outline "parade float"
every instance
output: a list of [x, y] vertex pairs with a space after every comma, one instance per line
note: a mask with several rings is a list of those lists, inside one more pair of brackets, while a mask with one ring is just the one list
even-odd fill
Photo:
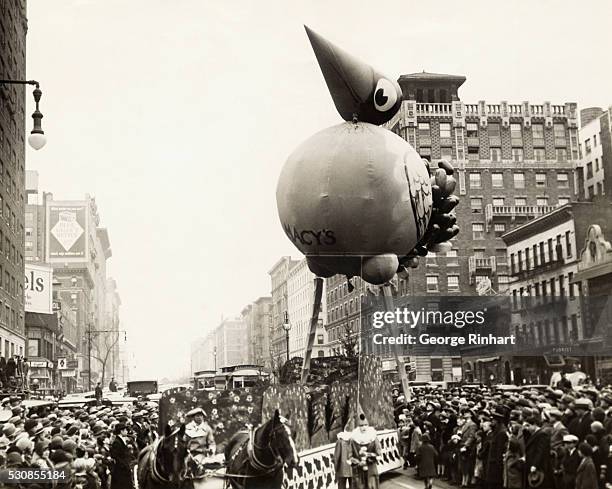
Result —
[[[345, 430], [350, 421], [363, 413], [377, 432], [383, 450], [378, 462], [379, 473], [401, 467], [396, 428], [393, 417], [392, 384], [384, 378], [380, 359], [363, 355], [311, 358], [321, 305], [324, 279], [337, 275], [345, 276], [351, 292], [353, 278], [358, 276], [380, 292], [386, 308], [390, 309], [393, 297], [390, 282], [395, 276], [417, 266], [419, 257], [431, 251], [448, 251], [449, 242], [459, 231], [453, 211], [459, 200], [453, 193], [456, 184], [451, 165], [442, 161], [435, 166], [420, 157], [414, 148], [399, 136], [381, 126], [395, 117], [401, 106], [403, 96], [399, 84], [347, 53], [307, 27], [307, 34], [337, 110], [345, 122], [322, 130], [303, 142], [288, 158], [280, 174], [276, 194], [279, 218], [285, 234], [305, 257], [309, 268], [316, 278], [313, 307], [304, 358], [288, 360], [275, 384], [263, 383], [246, 388], [200, 391], [193, 389], [182, 392], [169, 391], [163, 394], [160, 404], [160, 427], [172, 420], [184, 420], [185, 413], [197, 406], [203, 408], [214, 431], [218, 454], [235, 433], [248, 425], [255, 426], [270, 418], [277, 408], [289, 420], [301, 460], [298, 468], [285, 472], [285, 488], [335, 488], [333, 452], [338, 433]], [[405, 398], [410, 392], [402, 357], [395, 350], [395, 360]]]

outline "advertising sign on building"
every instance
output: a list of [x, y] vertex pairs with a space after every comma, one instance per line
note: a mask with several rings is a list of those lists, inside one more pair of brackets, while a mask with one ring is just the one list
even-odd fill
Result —
[[64, 202], [53, 202], [48, 204], [46, 212], [47, 224], [46, 234], [47, 238], [46, 251], [46, 262], [75, 262], [88, 261], [88, 224], [87, 215], [88, 209], [86, 203]]
[[25, 264], [25, 271], [24, 291], [25, 301], [25, 311], [28, 312], [46, 314], [52, 314], [52, 292], [53, 268], [29, 264]]

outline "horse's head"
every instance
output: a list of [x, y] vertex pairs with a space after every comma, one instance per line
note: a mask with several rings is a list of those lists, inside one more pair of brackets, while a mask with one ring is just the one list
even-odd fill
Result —
[[185, 437], [185, 425], [183, 423], [172, 425], [166, 425], [165, 432], [158, 449], [158, 460], [167, 478], [172, 482], [178, 482], [185, 466], [185, 461], [187, 453], [187, 443]]
[[275, 455], [282, 459], [285, 464], [290, 468], [299, 464], [299, 455], [293, 439], [291, 427], [288, 420], [280, 415], [278, 408], [274, 414], [273, 418], [269, 421], [270, 429], [270, 445]]

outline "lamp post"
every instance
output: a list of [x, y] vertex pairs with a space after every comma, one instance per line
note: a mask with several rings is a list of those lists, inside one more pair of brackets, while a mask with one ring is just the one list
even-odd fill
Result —
[[29, 137], [28, 138], [28, 142], [33, 149], [38, 150], [42, 148], [46, 143], [46, 136], [45, 136], [41, 126], [41, 121], [43, 116], [39, 109], [39, 103], [42, 93], [39, 87], [39, 82], [32, 80], [0, 80], [0, 84], [32, 85], [36, 87], [33, 92], [33, 96], [36, 104], [35, 110], [32, 115], [33, 121], [33, 128]]
[[287, 357], [287, 361], [288, 363], [290, 357], [289, 344], [289, 332], [291, 328], [291, 324], [288, 317], [288, 312], [285, 312], [284, 318], [283, 329], [285, 330], [286, 334], [286, 339]]

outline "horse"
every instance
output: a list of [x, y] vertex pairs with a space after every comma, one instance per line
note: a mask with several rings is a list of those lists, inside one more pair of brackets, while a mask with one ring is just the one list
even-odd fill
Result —
[[185, 436], [185, 425], [181, 424], [174, 427], [166, 424], [164, 435], [153, 443], [142, 450], [138, 457], [137, 479], [139, 489], [193, 489], [193, 481], [184, 478], [185, 462], [187, 455], [187, 442]]
[[285, 418], [281, 417], [277, 409], [272, 419], [248, 432], [241, 432], [234, 435], [227, 445], [224, 452], [226, 464], [225, 480], [235, 489], [280, 489], [283, 481], [283, 469], [286, 464], [289, 469], [299, 464], [299, 456], [289, 427]]

